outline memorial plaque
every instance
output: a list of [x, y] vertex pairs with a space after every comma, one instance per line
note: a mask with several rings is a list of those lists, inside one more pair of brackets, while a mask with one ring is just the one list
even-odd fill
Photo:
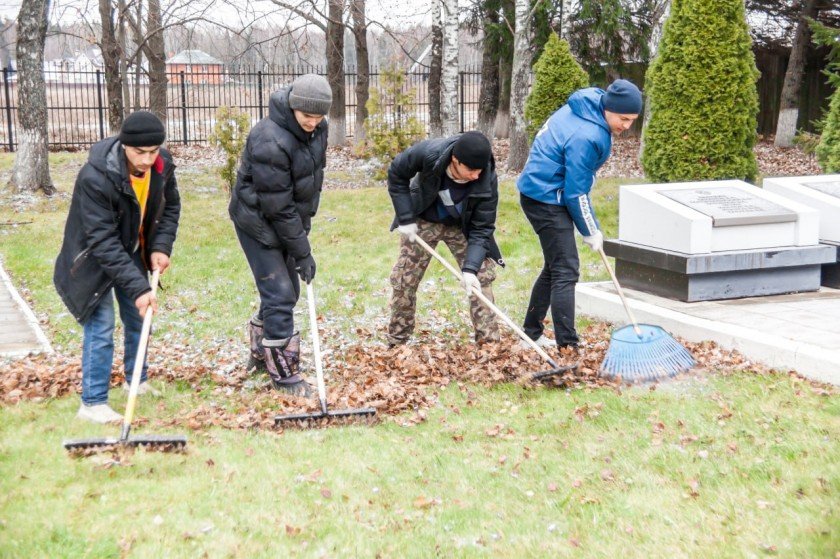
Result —
[[796, 222], [798, 213], [766, 199], [733, 187], [684, 189], [676, 190], [662, 190], [657, 192], [692, 209], [712, 218], [714, 227], [719, 227], [791, 222]]
[[835, 197], [840, 198], [840, 181], [823, 181], [819, 182], [812, 182], [802, 183], [803, 185], [818, 191]]

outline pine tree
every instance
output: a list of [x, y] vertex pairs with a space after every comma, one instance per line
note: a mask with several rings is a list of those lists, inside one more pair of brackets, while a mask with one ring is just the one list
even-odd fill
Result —
[[758, 76], [746, 20], [743, 0], [674, 0], [657, 56], [646, 75], [646, 88], [652, 114], [644, 133], [643, 167], [648, 177], [656, 182], [713, 179], [754, 179], [758, 173], [753, 149], [756, 139], [758, 100], [756, 81]]
[[831, 48], [827, 57], [829, 63], [825, 72], [835, 89], [832, 95], [828, 111], [823, 123], [821, 139], [816, 149], [817, 158], [822, 169], [826, 173], [840, 173], [840, 28], [832, 28], [815, 22], [811, 22], [815, 43], [826, 46]]
[[525, 114], [529, 139], [532, 141], [539, 129], [552, 114], [567, 101], [568, 97], [575, 91], [588, 86], [588, 75], [572, 55], [568, 43], [553, 33], [549, 37], [542, 54], [534, 66], [534, 84], [525, 106]]

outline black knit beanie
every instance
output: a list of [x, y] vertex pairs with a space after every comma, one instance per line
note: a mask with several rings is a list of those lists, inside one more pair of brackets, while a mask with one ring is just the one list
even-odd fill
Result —
[[636, 85], [629, 81], [624, 79], [616, 79], [608, 88], [602, 98], [603, 108], [611, 112], [619, 114], [640, 114], [642, 107], [642, 97], [641, 93]]
[[149, 111], [138, 111], [131, 114], [124, 120], [119, 136], [119, 140], [124, 146], [141, 147], [146, 147], [159, 146], [164, 143], [166, 135], [164, 125], [158, 117]]
[[472, 169], [485, 169], [490, 161], [492, 155], [492, 151], [490, 142], [481, 132], [475, 131], [470, 131], [462, 134], [456, 141], [454, 145], [452, 154], [463, 164]]

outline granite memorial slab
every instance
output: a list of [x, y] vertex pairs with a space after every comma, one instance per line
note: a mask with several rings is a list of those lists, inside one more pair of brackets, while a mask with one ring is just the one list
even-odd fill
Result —
[[828, 175], [765, 178], [763, 182], [764, 189], [808, 206], [818, 212], [820, 217], [819, 228], [819, 238], [821, 243], [832, 246], [836, 249], [837, 255], [834, 262], [823, 265], [822, 270], [822, 285], [827, 287], [840, 288], [840, 174]]
[[792, 246], [810, 246], [818, 243], [819, 214], [810, 207], [776, 194], [738, 180], [685, 183], [626, 185], [620, 187], [619, 214], [619, 240], [653, 248], [690, 254], [704, 254], [714, 252]]

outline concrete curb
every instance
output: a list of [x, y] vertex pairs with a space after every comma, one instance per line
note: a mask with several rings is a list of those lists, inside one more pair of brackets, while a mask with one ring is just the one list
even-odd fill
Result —
[[26, 324], [35, 334], [39, 347], [22, 350], [17, 350], [0, 352], [0, 357], [23, 357], [32, 353], [53, 353], [53, 349], [48, 339], [42, 329], [36, 317], [31, 309], [15, 288], [10, 279], [3, 266], [3, 261], [0, 257], [0, 280], [7, 291], [20, 310], [25, 320]]
[[[639, 321], [659, 325], [672, 334], [691, 342], [714, 341], [724, 348], [738, 350], [749, 358], [772, 367], [786, 370], [792, 369], [811, 380], [840, 385], [840, 348], [832, 350], [734, 324], [694, 316], [633, 299], [633, 290], [625, 290], [629, 305]], [[578, 313], [619, 324], [627, 324], [628, 318], [620, 300], [609, 282], [596, 283], [578, 283], [576, 290], [576, 305]], [[610, 286], [610, 292], [597, 287]]]

